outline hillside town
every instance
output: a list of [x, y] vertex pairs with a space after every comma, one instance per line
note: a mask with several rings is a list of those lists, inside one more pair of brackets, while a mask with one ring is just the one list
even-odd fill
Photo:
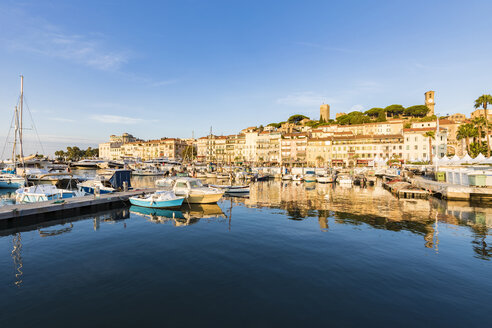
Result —
[[108, 160], [119, 160], [127, 158], [146, 160], [161, 158], [172, 160], [183, 160], [224, 164], [245, 164], [269, 166], [292, 166], [343, 167], [372, 166], [375, 160], [393, 161], [403, 163], [432, 163], [433, 159], [456, 155], [461, 157], [467, 154], [474, 157], [481, 153], [490, 158], [492, 110], [487, 109], [487, 94], [476, 99], [475, 109], [469, 117], [459, 113], [443, 116], [435, 116], [435, 91], [427, 91], [425, 95], [425, 105], [419, 105], [406, 108], [400, 105], [391, 105], [384, 109], [374, 108], [365, 112], [337, 113], [335, 119], [330, 118], [330, 105], [321, 104], [319, 120], [312, 120], [302, 115], [294, 115], [284, 122], [248, 127], [235, 134], [225, 136], [212, 134], [196, 139], [163, 138], [155, 140], [141, 140], [127, 133], [117, 136], [112, 134], [109, 141], [99, 144], [99, 157]]

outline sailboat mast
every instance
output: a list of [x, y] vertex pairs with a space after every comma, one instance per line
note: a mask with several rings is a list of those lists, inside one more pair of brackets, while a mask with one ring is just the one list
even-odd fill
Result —
[[18, 110], [17, 106], [15, 106], [14, 119], [14, 139], [12, 153], [12, 161], [14, 170], [15, 172], [16, 166], [16, 157], [17, 139], [19, 127], [18, 124], [19, 124], [18, 115]]
[[21, 87], [20, 102], [19, 121], [20, 122], [19, 127], [20, 128], [19, 133], [20, 157], [21, 162], [24, 168], [24, 163], [23, 144], [23, 75], [21, 75]]

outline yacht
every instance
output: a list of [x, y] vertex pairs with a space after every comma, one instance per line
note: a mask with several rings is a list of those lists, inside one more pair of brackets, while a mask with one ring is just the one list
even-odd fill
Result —
[[34, 186], [23, 188], [16, 190], [16, 201], [20, 203], [30, 203], [47, 201], [52, 200], [58, 200], [76, 197], [84, 196], [85, 192], [74, 190], [60, 189], [52, 185], [37, 185]]

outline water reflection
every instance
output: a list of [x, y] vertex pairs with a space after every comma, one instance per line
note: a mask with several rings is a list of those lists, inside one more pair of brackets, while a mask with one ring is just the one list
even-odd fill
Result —
[[144, 217], [151, 222], [161, 224], [166, 223], [170, 223], [176, 226], [187, 226], [198, 223], [202, 219], [209, 219], [226, 218], [226, 216], [220, 207], [216, 204], [191, 204], [183, 206], [180, 210], [146, 208], [137, 206], [131, 206], [129, 211], [133, 214]]

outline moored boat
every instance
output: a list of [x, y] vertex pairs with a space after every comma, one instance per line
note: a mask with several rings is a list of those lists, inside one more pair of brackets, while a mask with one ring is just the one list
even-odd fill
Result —
[[186, 203], [195, 203], [202, 204], [215, 203], [224, 195], [224, 191], [214, 188], [204, 187], [200, 180], [193, 178], [177, 178], [174, 184], [173, 190], [177, 196], [186, 196]]
[[209, 185], [209, 187], [224, 190], [226, 194], [245, 194], [250, 192], [250, 186], [248, 185], [237, 186], [227, 185]]
[[334, 181], [333, 177], [330, 175], [319, 175], [321, 176], [317, 176], [316, 181], [319, 183], [333, 183]]
[[307, 171], [305, 175], [304, 176], [304, 181], [307, 182], [316, 182], [316, 176], [314, 171]]
[[178, 196], [172, 191], [167, 190], [163, 191], [157, 191], [153, 194], [137, 196], [129, 198], [130, 203], [133, 205], [150, 208], [165, 208], [180, 207], [186, 197], [184, 196]]
[[0, 177], [0, 189], [16, 189], [21, 188], [25, 186], [25, 179], [22, 177], [15, 174], [5, 173], [7, 174], [1, 174]]
[[30, 203], [46, 201], [53, 200], [58, 200], [76, 197], [84, 196], [85, 192], [74, 190], [60, 189], [52, 185], [36, 185], [29, 187], [23, 188], [16, 190], [16, 201], [20, 203]]

